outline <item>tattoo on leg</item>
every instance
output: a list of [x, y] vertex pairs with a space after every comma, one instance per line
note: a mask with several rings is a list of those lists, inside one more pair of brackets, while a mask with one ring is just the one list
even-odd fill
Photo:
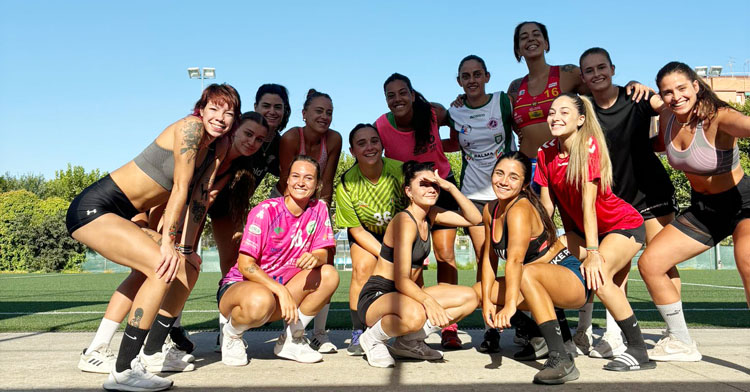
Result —
[[206, 211], [206, 209], [205, 205], [198, 201], [194, 200], [193, 201], [191, 207], [191, 212], [193, 221], [196, 223], [200, 223], [202, 220]]
[[137, 308], [134, 313], [133, 319], [129, 320], [129, 324], [134, 327], [139, 328], [140, 324], [142, 318], [144, 313], [142, 308]]

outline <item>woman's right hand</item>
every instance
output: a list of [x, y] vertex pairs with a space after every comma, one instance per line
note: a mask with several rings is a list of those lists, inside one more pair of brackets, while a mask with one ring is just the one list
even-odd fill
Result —
[[160, 263], [157, 267], [155, 272], [158, 279], [164, 277], [166, 282], [169, 283], [175, 279], [177, 273], [180, 260], [179, 254], [175, 248], [173, 243], [169, 243], [169, 241], [163, 241], [160, 247], [161, 259]]
[[427, 317], [432, 325], [443, 328], [451, 324], [453, 318], [447, 313], [445, 309], [438, 304], [432, 297], [428, 297], [424, 302], [423, 305], [425, 309]]
[[465, 94], [459, 94], [456, 98], [450, 105], [452, 107], [454, 107], [459, 108], [464, 106], [464, 104], [463, 102], [466, 96]]
[[497, 306], [489, 301], [483, 301], [482, 308], [482, 312], [485, 322], [492, 328], [498, 328], [495, 324], [495, 317]]
[[281, 290], [277, 294], [279, 300], [279, 304], [281, 312], [282, 319], [289, 324], [295, 324], [298, 320], [298, 315], [296, 302], [285, 286], [281, 286]]

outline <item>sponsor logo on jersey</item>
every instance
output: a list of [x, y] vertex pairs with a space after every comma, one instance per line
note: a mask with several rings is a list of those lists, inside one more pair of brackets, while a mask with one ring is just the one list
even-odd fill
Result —
[[557, 86], [558, 84], [558, 82], [552, 82], [554, 83], [550, 83], [548, 86], [548, 88], [552, 88]]
[[526, 91], [525, 89], [521, 89], [518, 94], [518, 96], [520, 96], [525, 95]]
[[261, 234], [261, 230], [260, 227], [255, 224], [251, 224], [248, 228], [248, 232], [252, 233], [250, 234], [255, 234], [257, 235]]
[[276, 234], [279, 235], [283, 233], [284, 231], [284, 229], [280, 227], [277, 227], [273, 229]]
[[312, 221], [307, 223], [305, 230], [307, 233], [309, 235], [313, 233], [316, 227], [316, 222]]
[[96, 214], [97, 212], [97, 210], [95, 209], [91, 210], [88, 210], [86, 211], [87, 215], [88, 216], [92, 214]]
[[263, 219], [265, 210], [261, 209], [256, 215], [256, 218]]
[[536, 119], [541, 118], [545, 115], [543, 115], [543, 110], [539, 109], [537, 110], [535, 110], [529, 111], [529, 118], [532, 119]]
[[470, 119], [480, 118], [485, 116], [485, 113], [479, 113], [481, 114], [477, 114], [469, 116]]
[[330, 219], [326, 219], [324, 222], [324, 226], [326, 227], [330, 227], [331, 225]]
[[499, 124], [499, 120], [498, 119], [493, 117], [488, 121], [487, 126], [489, 129], [493, 129], [497, 128]]

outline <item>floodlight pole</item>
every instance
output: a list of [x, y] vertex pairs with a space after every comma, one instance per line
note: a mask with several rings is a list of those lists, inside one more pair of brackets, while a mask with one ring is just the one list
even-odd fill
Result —
[[215, 79], [215, 68], [211, 67], [191, 67], [187, 69], [189, 76], [189, 78], [194, 79], [201, 79], [201, 91], [205, 89], [204, 82], [205, 79]]

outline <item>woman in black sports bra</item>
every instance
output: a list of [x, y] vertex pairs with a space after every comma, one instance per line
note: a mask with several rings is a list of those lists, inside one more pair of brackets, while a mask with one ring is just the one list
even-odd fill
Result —
[[[518, 310], [531, 310], [549, 350], [549, 358], [544, 367], [534, 378], [535, 383], [558, 384], [577, 379], [579, 374], [574, 364], [572, 355], [566, 352], [560, 325], [554, 308], [576, 309], [585, 304], [588, 292], [579, 269], [580, 263], [557, 238], [555, 227], [535, 193], [530, 188], [532, 163], [522, 152], [511, 152], [499, 158], [493, 170], [491, 180], [497, 200], [486, 205], [483, 214], [486, 238], [482, 258], [482, 280], [473, 287], [482, 298], [482, 310], [485, 322], [494, 328], [510, 328], [512, 318]], [[506, 261], [505, 276], [497, 278], [490, 262], [491, 251]]]
[[[359, 297], [358, 310], [360, 317], [369, 328], [360, 336], [360, 344], [370, 365], [376, 367], [390, 367], [396, 365], [385, 343], [392, 337], [397, 337], [390, 350], [397, 355], [419, 359], [442, 359], [442, 352], [432, 349], [424, 343], [424, 339], [430, 334], [471, 314], [478, 305], [477, 295], [471, 288], [447, 284], [441, 284], [427, 288], [420, 287], [416, 282], [421, 275], [424, 260], [428, 257], [431, 248], [430, 227], [434, 224], [457, 227], [466, 227], [478, 224], [481, 220], [481, 215], [472, 202], [463, 195], [454, 184], [441, 178], [434, 169], [431, 162], [421, 163], [410, 161], [403, 164], [404, 178], [404, 193], [409, 199], [409, 206], [393, 218], [386, 229], [380, 254], [372, 276], [363, 287]], [[461, 213], [434, 206], [441, 190], [449, 193], [458, 202]]]

